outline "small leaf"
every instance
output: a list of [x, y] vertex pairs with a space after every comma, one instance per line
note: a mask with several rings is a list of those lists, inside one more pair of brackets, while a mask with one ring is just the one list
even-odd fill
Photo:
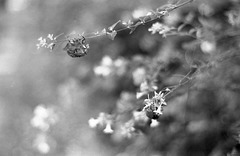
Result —
[[106, 29], [105, 28], [98, 34], [101, 35], [106, 35], [107, 33]]
[[152, 11], [148, 12], [146, 16], [150, 17], [151, 20], [153, 20], [157, 18], [157, 16], [156, 12]]
[[130, 28], [132, 26], [133, 22], [130, 20], [127, 22], [122, 22], [122, 24], [128, 28]]
[[114, 31], [113, 30], [116, 26], [117, 24], [121, 22], [121, 20], [118, 21], [108, 28], [110, 31]]
[[130, 31], [129, 35], [130, 34], [132, 34], [135, 30], [137, 27], [136, 25], [129, 27]]
[[136, 23], [136, 24], [129, 27], [128, 28], [130, 29], [130, 33], [128, 34], [132, 34], [138, 26], [142, 24], [143, 23], [139, 21], [139, 22]]
[[177, 29], [178, 33], [179, 32], [187, 25], [184, 23], [180, 25]]
[[117, 35], [117, 31], [113, 30], [115, 31], [109, 32], [107, 32], [107, 36], [112, 40], [114, 40], [115, 36]]
[[145, 17], [140, 17], [138, 18], [141, 23], [141, 24], [145, 24], [146, 20], [145, 22]]

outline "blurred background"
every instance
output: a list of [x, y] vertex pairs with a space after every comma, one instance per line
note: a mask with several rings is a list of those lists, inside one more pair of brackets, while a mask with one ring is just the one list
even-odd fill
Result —
[[[90, 129], [88, 125], [88, 118], [96, 116], [101, 111], [107, 111], [116, 97], [112, 96], [111, 91], [112, 84], [106, 82], [104, 87], [101, 81], [93, 74], [93, 68], [100, 61], [103, 54], [118, 55], [121, 44], [111, 42], [108, 38], [92, 40], [90, 54], [84, 58], [73, 59], [66, 54], [62, 49], [61, 45], [53, 52], [43, 49], [37, 50], [36, 45], [40, 36], [44, 37], [48, 34], [52, 34], [57, 35], [63, 33], [67, 35], [73, 32], [78, 33], [95, 31], [111, 25], [119, 19], [130, 15], [134, 8], [143, 7], [151, 8], [155, 4], [159, 5], [164, 2], [137, 0], [68, 0], [0, 0], [0, 29], [1, 33], [0, 42], [0, 129], [0, 156], [24, 156], [41, 155], [72, 156], [83, 155], [88, 156], [101, 155], [105, 156], [110, 155], [114, 155], [114, 148], [103, 144], [102, 141], [95, 136], [94, 130]], [[49, 109], [56, 111], [50, 113], [53, 117], [54, 126], [44, 125], [36, 114], [46, 114], [42, 116], [48, 116]]]
[[[223, 132], [213, 137], [214, 131], [209, 132], [205, 129], [213, 121], [218, 126], [212, 126], [211, 130], [219, 128], [216, 121], [220, 112], [209, 116], [215, 109], [219, 110], [223, 103], [230, 103], [229, 109], [237, 111], [237, 104], [239, 92], [239, 70], [237, 60], [218, 67], [222, 70], [214, 70], [212, 75], [216, 75], [215, 87], [209, 87], [214, 83], [205, 79], [209, 73], [202, 74], [194, 90], [190, 91], [191, 95], [180, 93], [180, 97], [173, 100], [174, 105], [170, 108], [162, 125], [168, 128], [154, 129], [153, 133], [147, 133], [147, 137], [143, 136], [132, 141], [117, 142], [111, 139], [109, 135], [101, 133], [89, 127], [88, 120], [92, 117], [96, 117], [101, 112], [113, 113], [116, 103], [123, 91], [134, 93], [138, 88], [132, 77], [132, 73], [127, 73], [125, 77], [104, 79], [97, 77], [94, 73], [94, 69], [100, 63], [103, 56], [107, 55], [114, 59], [121, 57], [131, 60], [133, 55], [138, 55], [151, 57], [156, 56], [163, 58], [168, 58], [174, 55], [168, 51], [178, 49], [183, 40], [179, 38], [170, 38], [165, 41], [158, 35], [152, 35], [148, 30], [151, 23], [140, 27], [130, 36], [127, 31], [120, 33], [113, 42], [106, 37], [89, 40], [90, 48], [88, 55], [82, 58], [71, 58], [62, 49], [65, 44], [57, 46], [53, 52], [43, 49], [36, 49], [37, 39], [41, 36], [45, 37], [49, 34], [57, 35], [63, 33], [67, 35], [73, 33], [92, 32], [106, 28], [120, 19], [125, 21], [147, 10], [155, 9], [168, 2], [161, 0], [75, 0], [0, 0], [0, 136], [0, 156], [39, 156], [43, 155], [56, 156], [112, 156], [145, 155], [160, 156], [160, 151], [170, 151], [171, 156], [178, 155], [176, 151], [187, 151], [192, 155], [218, 155], [223, 143], [218, 144], [224, 135], [229, 135]], [[211, 13], [222, 14], [221, 10], [225, 1], [213, 0], [208, 3], [204, 1], [198, 1], [182, 9], [185, 15], [189, 11], [199, 14], [202, 10], [197, 7], [202, 3], [210, 4], [203, 7], [212, 6], [203, 12], [208, 19], [216, 19], [206, 27], [212, 32], [216, 24], [223, 23], [218, 16], [213, 17]], [[183, 113], [190, 112], [187, 118], [196, 120], [188, 125], [189, 133], [182, 133], [181, 125], [178, 116], [182, 116], [181, 112], [183, 108], [175, 103], [183, 104], [187, 98], [191, 104]], [[187, 71], [186, 63], [182, 63], [185, 57], [180, 51], [177, 55], [183, 67], [175, 69], [179, 64], [168, 70], [179, 73]], [[200, 46], [202, 51], [211, 56], [216, 44], [205, 44]], [[230, 46], [225, 41], [220, 50], [225, 50]], [[224, 124], [231, 119], [227, 114], [222, 120]], [[212, 103], [202, 110], [198, 112], [203, 104]], [[234, 80], [234, 85], [226, 90], [230, 85], [224, 86], [225, 83], [231, 84]], [[207, 149], [208, 139], [214, 139]], [[187, 148], [178, 148], [178, 144], [183, 144]], [[214, 89], [222, 92], [217, 94], [213, 93]], [[179, 133], [178, 139], [171, 134]], [[214, 107], [220, 100], [221, 106]], [[184, 38], [185, 42], [193, 39]], [[163, 137], [167, 137], [165, 141], [161, 142]], [[165, 52], [158, 54], [163, 48]], [[234, 73], [228, 77], [228, 72]], [[232, 147], [234, 141], [229, 141]], [[205, 145], [199, 148], [198, 144]], [[207, 136], [204, 141], [202, 136]], [[175, 47], [171, 43], [177, 43]], [[164, 131], [163, 135], [158, 133]], [[176, 119], [170, 116], [175, 115]], [[228, 67], [232, 67], [230, 72]], [[186, 156], [186, 152], [181, 153]], [[220, 88], [225, 90], [218, 90]]]

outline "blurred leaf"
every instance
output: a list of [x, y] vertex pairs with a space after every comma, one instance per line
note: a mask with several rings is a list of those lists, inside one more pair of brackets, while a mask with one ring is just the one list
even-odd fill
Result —
[[120, 20], [118, 21], [108, 28], [110, 31], [114, 31], [113, 30], [117, 25], [118, 24], [122, 21]]
[[117, 31], [113, 30], [115, 31], [109, 32], [107, 32], [107, 36], [112, 40], [114, 40], [115, 36], [117, 35]]

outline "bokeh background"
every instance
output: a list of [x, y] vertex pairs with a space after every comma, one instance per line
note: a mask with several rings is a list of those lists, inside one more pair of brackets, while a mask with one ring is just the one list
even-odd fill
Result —
[[[113, 112], [116, 106], [116, 102], [124, 90], [134, 93], [137, 88], [130, 72], [126, 77], [105, 79], [97, 77], [94, 73], [94, 69], [100, 62], [103, 56], [107, 55], [114, 59], [122, 56], [130, 60], [133, 55], [154, 56], [164, 50], [158, 57], [167, 58], [172, 57], [173, 53], [168, 54], [168, 52], [179, 47], [171, 44], [192, 40], [188, 38], [180, 39], [175, 37], [165, 40], [159, 35], [152, 35], [148, 30], [151, 23], [140, 27], [131, 35], [123, 31], [113, 42], [106, 37], [89, 40], [90, 48], [88, 55], [82, 58], [71, 58], [61, 49], [65, 46], [60, 44], [53, 52], [43, 49], [36, 50], [37, 38], [51, 34], [57, 35], [63, 33], [65, 35], [73, 33], [91, 32], [108, 27], [120, 19], [125, 20], [131, 19], [135, 11], [141, 9], [150, 10], [167, 3], [167, 1], [149, 0], [44, 0], [0, 0], [0, 7], [0, 145], [0, 156], [39, 156], [43, 155], [56, 156], [110, 156], [147, 155], [157, 156], [164, 155], [178, 155], [177, 151], [184, 151], [179, 155], [219, 155], [230, 150], [235, 144], [228, 129], [237, 123], [235, 119], [240, 115], [229, 116], [229, 113], [237, 114], [239, 99], [239, 58], [220, 65], [210, 73], [201, 74], [195, 86], [191, 84], [186, 89], [188, 94], [183, 94], [184, 90], [174, 97], [173, 104], [162, 123], [162, 128], [156, 129], [146, 135], [131, 141], [118, 142], [112, 140], [110, 136], [89, 127], [88, 120], [92, 117], [98, 116], [99, 112]], [[180, 10], [185, 11], [200, 12], [198, 6], [205, 3], [212, 7], [204, 12], [212, 11], [217, 14], [208, 18], [210, 24], [206, 27], [213, 31], [216, 25], [227, 21], [222, 15], [225, 8], [223, 7], [227, 1], [213, 0], [209, 1], [197, 1]], [[218, 43], [214, 37], [215, 44], [220, 46], [219, 51], [227, 51], [231, 47], [239, 48], [239, 45], [223, 41]], [[179, 64], [173, 64], [173, 68], [168, 68], [171, 72], [184, 73], [188, 67], [174, 68]], [[164, 73], [162, 78], [167, 80], [160, 83], [169, 83], [167, 77], [169, 73]], [[190, 106], [182, 107], [175, 104], [184, 104], [187, 99]], [[178, 53], [179, 58], [184, 59], [184, 54]], [[183, 120], [186, 128], [183, 134]], [[158, 151], [170, 151], [162, 154]], [[205, 47], [208, 54], [212, 53]], [[238, 26], [232, 30], [239, 30]], [[215, 132], [216, 128], [222, 130]], [[223, 118], [218, 123], [219, 117]], [[181, 144], [185, 147], [178, 148]], [[214, 22], [210, 22], [212, 17]], [[190, 86], [194, 86], [191, 91]], [[47, 122], [42, 121], [47, 118]], [[208, 125], [213, 125], [208, 129]]]
[[[134, 8], [143, 7], [151, 8], [155, 4], [159, 5], [159, 2], [139, 0], [71, 0], [1, 0], [0, 12], [0, 29], [1, 33], [0, 42], [0, 122], [0, 155], [5, 156], [23, 156], [42, 155], [71, 156], [84, 155], [86, 156], [101, 155], [105, 156], [112, 155], [115, 151], [113, 147], [104, 144], [88, 126], [88, 118], [96, 116], [101, 111], [105, 111], [111, 108], [111, 103], [116, 99], [110, 91], [114, 84], [107, 82], [102, 83], [93, 73], [93, 67], [97, 65], [104, 54], [109, 54], [117, 56], [119, 52], [123, 48], [121, 44], [112, 42], [107, 38], [92, 40], [91, 49], [87, 57], [79, 59], [74, 59], [68, 56], [62, 49], [61, 45], [53, 52], [43, 49], [37, 50], [36, 45], [40, 36], [44, 37], [48, 34], [64, 34], [88, 32], [99, 30], [111, 25], [119, 19], [131, 15]], [[37, 106], [42, 106], [47, 109], [54, 108], [57, 112], [57, 122], [46, 134], [31, 124], [31, 121], [34, 116], [34, 111]]]

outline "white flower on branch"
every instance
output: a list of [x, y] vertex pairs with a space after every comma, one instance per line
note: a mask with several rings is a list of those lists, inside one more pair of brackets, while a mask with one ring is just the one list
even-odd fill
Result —
[[148, 29], [148, 31], [149, 31], [153, 34], [158, 33], [164, 37], [166, 37], [168, 33], [169, 33], [176, 28], [170, 27], [168, 26], [158, 22], [157, 22], [153, 24], [151, 28]]

